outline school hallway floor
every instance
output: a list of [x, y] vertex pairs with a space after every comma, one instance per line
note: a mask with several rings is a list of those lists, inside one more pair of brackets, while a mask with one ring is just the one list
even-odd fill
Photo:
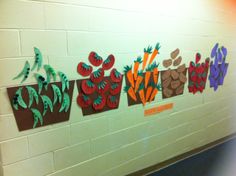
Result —
[[231, 168], [236, 168], [236, 153], [236, 138], [234, 138], [227, 141], [207, 150], [178, 162], [163, 169], [147, 175], [148, 176], [235, 176], [236, 174], [236, 169], [231, 170], [233, 169]]

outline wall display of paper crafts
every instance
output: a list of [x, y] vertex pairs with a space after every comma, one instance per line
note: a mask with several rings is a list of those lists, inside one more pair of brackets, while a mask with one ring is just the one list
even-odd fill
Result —
[[[112, 54], [108, 56], [105, 60], [95, 52], [90, 52], [88, 59], [91, 65], [89, 65], [83, 62], [80, 62], [77, 67], [77, 72], [82, 76], [87, 78], [80, 80], [76, 80], [79, 94], [77, 98], [77, 103], [81, 108], [84, 116], [103, 112], [115, 109], [118, 109], [119, 105], [121, 89], [122, 89], [123, 75], [115, 68], [113, 68], [115, 62], [115, 58]], [[109, 76], [105, 76], [105, 72], [109, 72]]]
[[194, 94], [198, 92], [202, 93], [205, 88], [206, 83], [208, 74], [209, 66], [210, 62], [210, 58], [206, 58], [205, 61], [206, 62], [200, 63], [201, 58], [201, 54], [199, 53], [197, 53], [195, 57], [195, 62], [191, 61], [189, 65], [188, 71], [189, 79], [189, 84], [188, 86], [189, 92]]
[[128, 104], [128, 106], [130, 106], [142, 103], [144, 107], [145, 106], [147, 102], [152, 102], [155, 98], [155, 97], [161, 89], [161, 85], [158, 82], [159, 73], [158, 68], [159, 64], [157, 64], [154, 60], [159, 53], [160, 48], [160, 44], [158, 43], [157, 43], [153, 52], [152, 51], [152, 47], [150, 46], [144, 49], [144, 54], [143, 58], [141, 57], [137, 57], [137, 58], [134, 62], [133, 66], [125, 66], [124, 70], [125, 76], [126, 85], [124, 89], [124, 90], [127, 94]]
[[217, 90], [219, 86], [223, 85], [225, 76], [226, 76], [229, 64], [227, 62], [226, 64], [227, 50], [224, 46], [219, 47], [219, 46], [218, 42], [213, 48], [211, 52], [211, 60], [212, 58], [210, 65], [210, 72], [209, 76], [210, 86], [212, 89], [213, 87], [215, 92]]
[[[179, 56], [180, 51], [177, 47], [177, 49], [172, 52], [171, 51], [170, 57], [172, 58], [163, 61], [162, 65], [169, 70], [161, 71], [161, 76], [162, 94], [162, 98], [164, 99], [176, 96], [183, 94], [184, 90], [184, 86], [187, 80], [186, 73], [187, 73], [187, 69], [185, 65], [185, 64], [180, 65], [183, 57]], [[170, 69], [169, 67], [173, 65], [173, 66], [177, 68], [174, 69]]]
[[[22, 84], [37, 67], [37, 72], [43, 67], [46, 73], [46, 77], [38, 73], [33, 73], [33, 77], [34, 76], [39, 84], [28, 85], [24, 85], [13, 87], [7, 88], [8, 95], [9, 97], [14, 115], [19, 131], [22, 131], [30, 129], [48, 125], [61, 122], [68, 121], [70, 113], [72, 96], [74, 87], [74, 81], [69, 81], [64, 73], [59, 71], [58, 74], [61, 81], [56, 82], [56, 76], [57, 74], [53, 68], [49, 65], [42, 65], [43, 58], [41, 53], [38, 48], [34, 48], [35, 54], [35, 61], [31, 70], [30, 64], [27, 60], [21, 73], [12, 79], [18, 79], [23, 77], [21, 82]], [[50, 82], [52, 77], [54, 82]]]

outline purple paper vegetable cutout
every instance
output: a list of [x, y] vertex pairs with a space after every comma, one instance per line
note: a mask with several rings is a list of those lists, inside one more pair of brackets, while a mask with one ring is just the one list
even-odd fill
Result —
[[216, 56], [218, 47], [219, 45], [220, 44], [216, 43], [212, 50], [211, 54], [211, 58], [214, 58]]
[[219, 47], [217, 55], [219, 63], [220, 62], [222, 62], [223, 57], [221, 51], [221, 49]]
[[212, 60], [210, 66], [210, 76], [209, 74], [210, 87], [213, 87], [215, 92], [221, 84], [222, 85], [223, 85], [225, 76], [226, 76], [228, 68], [228, 63], [224, 62], [226, 61], [227, 52], [227, 48], [223, 47], [225, 46], [219, 47], [219, 46], [218, 42], [213, 48], [211, 52], [211, 56]]
[[223, 53], [224, 57], [225, 59], [227, 55], [227, 49], [223, 46], [222, 45], [221, 49]]

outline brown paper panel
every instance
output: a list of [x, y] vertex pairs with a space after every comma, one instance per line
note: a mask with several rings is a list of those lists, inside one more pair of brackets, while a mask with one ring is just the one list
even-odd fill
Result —
[[[165, 88], [163, 86], [163, 80], [164, 82], [163, 78], [163, 74], [167, 71], [161, 71], [161, 76], [162, 90], [162, 98], [164, 99], [174, 97], [180, 95], [182, 95], [184, 92], [184, 86], [183, 87], [183, 92], [179, 94], [176, 94], [176, 89], [172, 89], [171, 87], [171, 83], [167, 88], [173, 90], [174, 93], [171, 95], [173, 96], [167, 97], [164, 95], [164, 90]], [[187, 68], [182, 72], [186, 77], [187, 69], [189, 68]], [[187, 81], [184, 83], [180, 82], [182, 83], [177, 87], [183, 86], [182, 85], [186, 85], [185, 84]], [[177, 71], [177, 69], [170, 69], [173, 70]], [[172, 79], [173, 82], [173, 79], [171, 78]], [[171, 74], [170, 76], [171, 77]]]
[[[142, 104], [142, 102], [139, 96], [139, 94], [140, 93], [136, 92], [137, 101], [134, 101], [128, 94], [127, 92], [128, 106], [130, 106], [140, 104]], [[128, 80], [127, 76], [125, 76], [126, 85], [128, 86], [132, 86], [131, 85]], [[152, 73], [149, 81], [150, 82], [154, 81], [153, 78]], [[145, 83], [145, 74], [147, 73], [142, 73], [144, 74], [144, 78], [142, 82], [144, 85]], [[144, 92], [146, 96], [146, 90], [144, 87]], [[159, 72], [158, 74], [158, 79], [159, 77]], [[155, 99], [154, 97], [153, 102]]]
[[[24, 87], [22, 91], [22, 96], [27, 106], [29, 102], [29, 98], [27, 89], [23, 86], [19, 86], [19, 87], [15, 87], [7, 88], [7, 90], [9, 98], [15, 118], [19, 131], [23, 131], [25, 130], [32, 129], [33, 128], [34, 118], [33, 120], [33, 115], [30, 109], [24, 109], [19, 106], [19, 110], [15, 110], [12, 105], [12, 100], [18, 88], [20, 87]], [[42, 126], [45, 126], [49, 125], [66, 121], [70, 120], [69, 119], [71, 107], [72, 98], [74, 86], [74, 81], [70, 81], [70, 87], [69, 91], [65, 91], [69, 94], [70, 98], [70, 106], [68, 112], [63, 112], [59, 113], [59, 110], [61, 106], [61, 104], [57, 103], [53, 108], [53, 112], [50, 112], [49, 108], [43, 119], [43, 124]], [[48, 85], [48, 89], [47, 91], [43, 88], [41, 95], [47, 95], [53, 102], [53, 90], [51, 86], [51, 84], [55, 84], [61, 89], [62, 84], [60, 83], [62, 82], [54, 82], [56, 83], [51, 83]], [[39, 96], [39, 104], [37, 105], [34, 101], [31, 107], [31, 108], [35, 108], [39, 110], [42, 115], [43, 109], [43, 104], [41, 99]], [[33, 85], [29, 85], [36, 89], [36, 91], [38, 90], [38, 86], [39, 85], [35, 84]], [[39, 122], [36, 127], [36, 128], [41, 126]]]
[[[94, 110], [92, 106], [92, 105], [87, 108], [81, 108], [82, 110], [83, 116], [87, 116], [88, 115], [100, 113], [111, 110], [116, 109], [118, 109], [119, 108], [120, 96], [122, 89], [121, 87], [121, 92], [114, 96], [118, 99], [118, 107], [111, 109], [113, 108], [109, 108], [106, 104], [105, 106], [102, 110], [98, 111]], [[80, 93], [82, 92], [81, 85], [82, 81], [85, 80], [90, 80], [88, 79], [84, 79], [82, 80], [78, 80], [76, 81], [78, 89], [79, 94]], [[95, 100], [99, 94], [95, 91], [94, 93], [90, 95], [90, 98], [93, 100]], [[103, 80], [108, 80], [109, 83], [111, 83], [110, 77], [109, 76], [105, 76]], [[109, 92], [107, 92], [103, 95], [105, 95], [107, 99], [107, 97], [109, 94]], [[123, 75], [122, 78], [122, 79], [120, 83], [122, 87], [123, 78]]]

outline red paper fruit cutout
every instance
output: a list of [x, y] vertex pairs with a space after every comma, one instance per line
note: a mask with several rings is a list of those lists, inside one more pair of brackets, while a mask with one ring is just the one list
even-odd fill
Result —
[[89, 95], [95, 92], [96, 88], [95, 84], [89, 80], [83, 80], [81, 86], [82, 91], [86, 94]]
[[93, 104], [93, 108], [96, 110], [101, 110], [105, 107], [106, 103], [106, 99], [105, 95], [102, 94], [98, 96], [97, 99], [94, 100]]
[[115, 96], [109, 95], [107, 98], [107, 105], [108, 107], [113, 109], [114, 108], [118, 107], [119, 102], [117, 98]]
[[110, 54], [112, 55], [109, 55], [107, 59], [104, 61], [102, 66], [103, 70], [107, 70], [111, 69], [114, 65], [115, 61], [115, 59], [114, 55]]
[[110, 75], [111, 81], [117, 83], [121, 82], [122, 78], [122, 76], [120, 72], [118, 72], [115, 68], [111, 70]]
[[77, 67], [77, 71], [80, 75], [84, 77], [88, 76], [92, 73], [93, 69], [92, 66], [86, 64], [82, 62], [80, 62]]
[[110, 94], [112, 95], [116, 95], [120, 93], [121, 91], [121, 84], [117, 83], [112, 83], [110, 87]]
[[99, 69], [93, 72], [90, 76], [91, 81], [94, 83], [99, 83], [103, 80], [104, 76], [104, 70], [101, 68], [99, 68]]
[[89, 60], [92, 65], [97, 67], [101, 65], [103, 61], [102, 57], [100, 56], [95, 52], [91, 52], [89, 55]]
[[86, 108], [90, 106], [92, 103], [92, 101], [89, 96], [86, 95], [82, 93], [81, 92], [77, 98], [77, 102], [82, 108]]
[[110, 85], [108, 81], [106, 80], [104, 80], [100, 82], [97, 86], [97, 91], [99, 94], [103, 94], [109, 90], [110, 89]]
[[193, 93], [194, 94], [198, 92], [200, 92], [202, 93], [205, 88], [209, 66], [209, 58], [205, 60], [205, 63], [199, 63], [201, 59], [201, 57], [200, 53], [197, 53], [195, 57], [195, 64], [192, 60], [192, 62], [190, 62], [188, 71], [189, 75], [189, 87], [188, 85], [189, 92]]

